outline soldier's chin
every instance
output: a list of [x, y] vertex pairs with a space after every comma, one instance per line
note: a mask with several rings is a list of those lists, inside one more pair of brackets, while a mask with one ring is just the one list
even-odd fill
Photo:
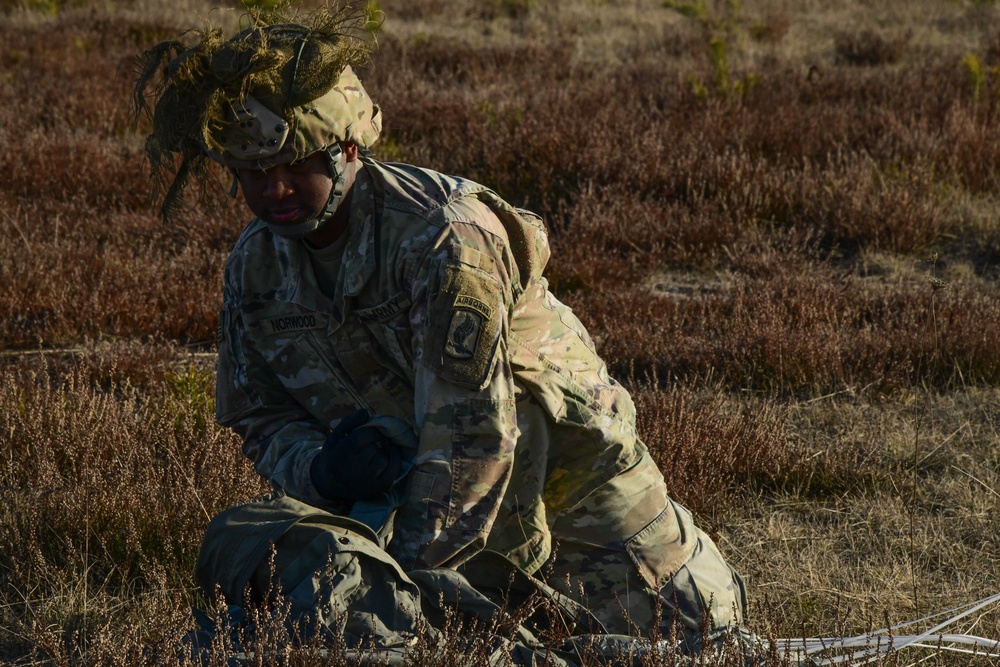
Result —
[[270, 222], [266, 222], [268, 228], [275, 235], [290, 239], [300, 239], [308, 235], [317, 229], [321, 221], [317, 218], [311, 218], [300, 222], [291, 224], [279, 224]]

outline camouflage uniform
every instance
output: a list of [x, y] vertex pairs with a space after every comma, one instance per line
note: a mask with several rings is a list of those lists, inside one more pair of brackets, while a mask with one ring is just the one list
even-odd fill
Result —
[[243, 233], [227, 263], [220, 327], [217, 419], [244, 437], [244, 452], [276, 487], [308, 504], [327, 505], [310, 481], [310, 464], [339, 420], [361, 408], [409, 422], [420, 439], [404, 503], [398, 510], [388, 550], [405, 569], [456, 566], [481, 549], [493, 549], [592, 608], [611, 633], [649, 632], [661, 602], [665, 631], [676, 619], [686, 637], [697, 638], [709, 607], [716, 627], [741, 622], [744, 604], [743, 584], [685, 510], [668, 498], [663, 479], [636, 433], [633, 404], [627, 392], [611, 378], [578, 318], [549, 292], [542, 272], [549, 254], [544, 228], [536, 215], [511, 207], [482, 185], [425, 170], [364, 159], [354, 186], [346, 244], [335, 285], [320, 285], [304, 243], [274, 235], [257, 219]]

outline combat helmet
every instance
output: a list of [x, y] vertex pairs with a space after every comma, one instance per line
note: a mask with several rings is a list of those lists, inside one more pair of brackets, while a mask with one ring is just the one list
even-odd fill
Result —
[[[132, 99], [133, 123], [146, 113], [153, 123], [145, 147], [157, 193], [170, 181], [162, 206], [164, 217], [171, 216], [191, 178], [205, 177], [208, 159], [232, 169], [261, 169], [298, 160], [324, 150], [335, 186], [325, 210], [301, 229], [281, 230], [287, 236], [310, 232], [337, 208], [344, 184], [345, 163], [339, 145], [349, 140], [365, 152], [379, 139], [382, 119], [380, 109], [368, 96], [352, 67], [368, 62], [373, 44], [371, 35], [378, 19], [349, 5], [339, 9], [321, 8], [299, 18], [279, 11], [248, 13], [249, 27], [227, 39], [218, 27], [194, 33], [201, 39], [189, 48], [179, 41], [162, 42], [146, 52], [137, 62], [137, 80]], [[172, 156], [180, 154], [180, 163], [174, 173]]]

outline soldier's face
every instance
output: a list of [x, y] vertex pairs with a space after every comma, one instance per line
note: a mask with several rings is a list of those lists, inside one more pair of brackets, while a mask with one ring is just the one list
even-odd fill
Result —
[[237, 171], [246, 204], [256, 216], [273, 225], [292, 225], [318, 216], [329, 199], [333, 185], [324, 152], [316, 152], [301, 161], [274, 166], [266, 170], [241, 169]]

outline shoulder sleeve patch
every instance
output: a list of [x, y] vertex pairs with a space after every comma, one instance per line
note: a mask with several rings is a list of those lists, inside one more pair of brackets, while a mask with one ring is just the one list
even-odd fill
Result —
[[457, 262], [444, 262], [439, 291], [431, 297], [429, 330], [425, 358], [433, 370], [443, 378], [464, 386], [483, 388], [488, 382], [494, 365], [503, 317], [500, 284], [490, 275]]

